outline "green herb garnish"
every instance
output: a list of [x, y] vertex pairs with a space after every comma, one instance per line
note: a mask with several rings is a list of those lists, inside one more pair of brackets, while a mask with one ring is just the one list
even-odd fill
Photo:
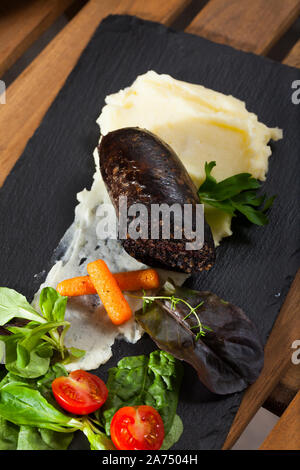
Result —
[[[0, 341], [3, 341], [5, 345], [5, 364], [7, 370], [22, 377], [30, 378], [34, 378], [45, 375], [50, 365], [58, 361], [65, 363], [69, 362], [84, 355], [85, 351], [74, 348], [69, 349], [65, 347], [64, 342], [65, 335], [71, 324], [64, 320], [67, 298], [62, 296], [54, 289], [50, 287], [46, 287], [41, 292], [39, 302], [41, 313], [34, 309], [24, 296], [12, 289], [6, 288], [0, 288], [0, 326], [4, 327], [8, 334], [0, 336]], [[29, 322], [22, 327], [16, 326], [12, 326], [9, 322], [15, 318], [20, 318]]]
[[202, 306], [204, 302], [200, 302], [197, 306], [193, 307], [185, 300], [181, 298], [178, 298], [173, 295], [169, 296], [143, 296], [143, 309], [145, 312], [145, 308], [155, 300], [168, 300], [171, 304], [171, 310], [175, 310], [178, 303], [181, 302], [188, 307], [189, 313], [182, 320], [186, 320], [189, 316], [194, 315], [197, 321], [197, 325], [194, 326], [190, 329], [199, 329], [196, 335], [196, 342], [200, 337], [205, 335], [204, 329], [212, 331], [208, 326], [203, 325], [196, 311]]
[[[225, 179], [218, 183], [215, 178], [211, 175], [212, 169], [216, 166], [216, 162], [214, 161], [205, 164], [205, 169], [206, 179], [199, 188], [198, 193], [201, 203], [209, 205], [229, 214], [234, 217], [238, 211], [245, 216], [248, 220], [254, 224], [262, 226], [268, 224], [268, 219], [265, 213], [271, 206], [276, 196], [273, 196], [266, 200], [266, 195], [257, 196], [256, 191], [260, 187], [260, 183], [248, 173], [240, 173]], [[259, 209], [257, 208], [264, 204], [263, 208]]]
[[140, 297], [128, 294], [129, 296], [137, 298], [141, 298], [143, 300], [143, 304], [142, 308], [144, 313], [145, 313], [148, 307], [156, 300], [165, 300], [170, 302], [171, 306], [171, 310], [175, 311], [178, 303], [181, 302], [189, 308], [189, 312], [183, 319], [184, 322], [189, 316], [194, 315], [197, 321], [197, 325], [190, 328], [199, 330], [196, 335], [196, 341], [202, 336], [203, 336], [207, 333], [203, 330], [212, 331], [210, 328], [202, 324], [198, 315], [197, 310], [199, 308], [203, 305], [203, 301], [194, 307], [192, 307], [186, 300], [177, 297], [173, 295], [167, 296], [147, 296], [144, 290], [143, 292], [143, 297]]

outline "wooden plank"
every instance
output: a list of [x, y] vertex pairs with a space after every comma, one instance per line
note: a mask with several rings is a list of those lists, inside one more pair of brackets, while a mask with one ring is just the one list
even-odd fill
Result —
[[225, 0], [210, 0], [207, 4], [194, 19], [186, 31], [199, 35], [216, 42], [227, 44], [239, 49], [259, 54], [266, 54], [277, 41], [297, 18], [300, 10], [300, 0]]
[[222, 449], [230, 449], [244, 430], [247, 425], [275, 387], [291, 363], [291, 356], [293, 351], [291, 348], [293, 342], [299, 338], [300, 326], [300, 316], [299, 312], [300, 300], [300, 269], [294, 280], [290, 290], [273, 328], [265, 348], [265, 362], [263, 370], [257, 381], [251, 386], [246, 391], [240, 407], [236, 415], [233, 423], [224, 445]]
[[66, 8], [72, 4], [74, 0], [33, 0], [24, 2], [23, 0], [2, 0], [0, 7], [0, 77], [14, 63], [35, 40], [64, 12]]
[[300, 40], [298, 40], [298, 41], [293, 47], [289, 53], [285, 58], [283, 62], [284, 64], [300, 68]]
[[300, 450], [300, 391], [299, 391], [287, 409], [263, 443], [260, 448], [260, 450]]
[[143, 18], [163, 22], [167, 24], [180, 14], [190, 0], [171, 0], [165, 3], [158, 0], [143, 1], [137, 0], [90, 0], [79, 12], [10, 86], [6, 93], [6, 104], [0, 107], [0, 186], [22, 152], [28, 140], [32, 135], [52, 102], [64, 83], [67, 77], [102, 19], [110, 13], [123, 13], [136, 14]]
[[[158, 0], [120, 0], [115, 11], [111, 8], [111, 13], [126, 14], [134, 15], [147, 20], [156, 21], [168, 25], [174, 22], [185, 9], [190, 4], [192, 0], [170, 0], [166, 1]], [[111, 3], [116, 3], [108, 1], [108, 8]]]
[[[280, 379], [278, 384], [267, 399], [263, 406], [271, 412], [277, 415], [277, 416], [281, 416], [295, 396], [300, 388], [300, 365], [290, 363], [287, 370], [284, 375]], [[300, 328], [298, 336], [300, 340]], [[299, 425], [300, 428], [300, 422]]]
[[[300, 366], [290, 363], [287, 370], [275, 388], [267, 399], [263, 406], [280, 417], [300, 389]], [[282, 63], [284, 64], [300, 68], [300, 39], [293, 47]], [[299, 340], [300, 338], [300, 328], [299, 330]]]

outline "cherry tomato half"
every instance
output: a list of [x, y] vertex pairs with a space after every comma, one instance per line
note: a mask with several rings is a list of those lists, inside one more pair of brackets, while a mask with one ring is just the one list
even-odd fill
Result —
[[68, 377], [64, 376], [55, 379], [52, 383], [52, 389], [55, 399], [62, 408], [74, 414], [85, 415], [93, 412], [100, 408], [106, 400], [108, 395], [108, 391], [106, 385], [100, 378], [95, 375], [82, 370], [77, 370], [70, 373]]
[[124, 407], [118, 410], [113, 417], [110, 428], [112, 441], [118, 450], [159, 450], [164, 440], [164, 425], [161, 417], [159, 414], [153, 407], [145, 405], [133, 407], [130, 406]]

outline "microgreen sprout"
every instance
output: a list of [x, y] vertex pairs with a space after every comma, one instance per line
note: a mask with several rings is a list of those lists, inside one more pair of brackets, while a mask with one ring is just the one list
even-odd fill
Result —
[[196, 311], [203, 305], [204, 301], [200, 302], [197, 306], [193, 307], [185, 300], [181, 298], [175, 297], [174, 295], [168, 296], [147, 296], [145, 291], [143, 291], [143, 297], [133, 296], [135, 295], [130, 295], [131, 297], [140, 298], [143, 300], [143, 312], [145, 313], [147, 308], [156, 300], [165, 300], [171, 302], [171, 310], [175, 311], [177, 304], [180, 302], [184, 304], [189, 308], [189, 312], [183, 319], [184, 321], [188, 319], [191, 315], [194, 315], [197, 321], [197, 325], [190, 327], [191, 330], [195, 329], [199, 330], [196, 335], [196, 342], [201, 336], [205, 336], [206, 333], [205, 330], [212, 331], [210, 328], [202, 324], [198, 315]]

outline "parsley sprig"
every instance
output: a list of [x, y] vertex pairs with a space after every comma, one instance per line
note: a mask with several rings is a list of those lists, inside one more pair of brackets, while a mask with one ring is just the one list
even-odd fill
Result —
[[[265, 213], [271, 206], [276, 196], [273, 196], [266, 200], [266, 195], [257, 196], [256, 191], [260, 186], [259, 182], [248, 173], [240, 173], [225, 179], [218, 183], [215, 178], [211, 175], [212, 169], [216, 166], [216, 162], [213, 161], [209, 163], [205, 162], [205, 169], [206, 179], [199, 188], [198, 193], [201, 203], [207, 204], [220, 210], [228, 213], [233, 217], [238, 212], [242, 213], [248, 220], [254, 224], [262, 226], [268, 224], [268, 219]], [[258, 209], [258, 208], [264, 204], [264, 208]]]

